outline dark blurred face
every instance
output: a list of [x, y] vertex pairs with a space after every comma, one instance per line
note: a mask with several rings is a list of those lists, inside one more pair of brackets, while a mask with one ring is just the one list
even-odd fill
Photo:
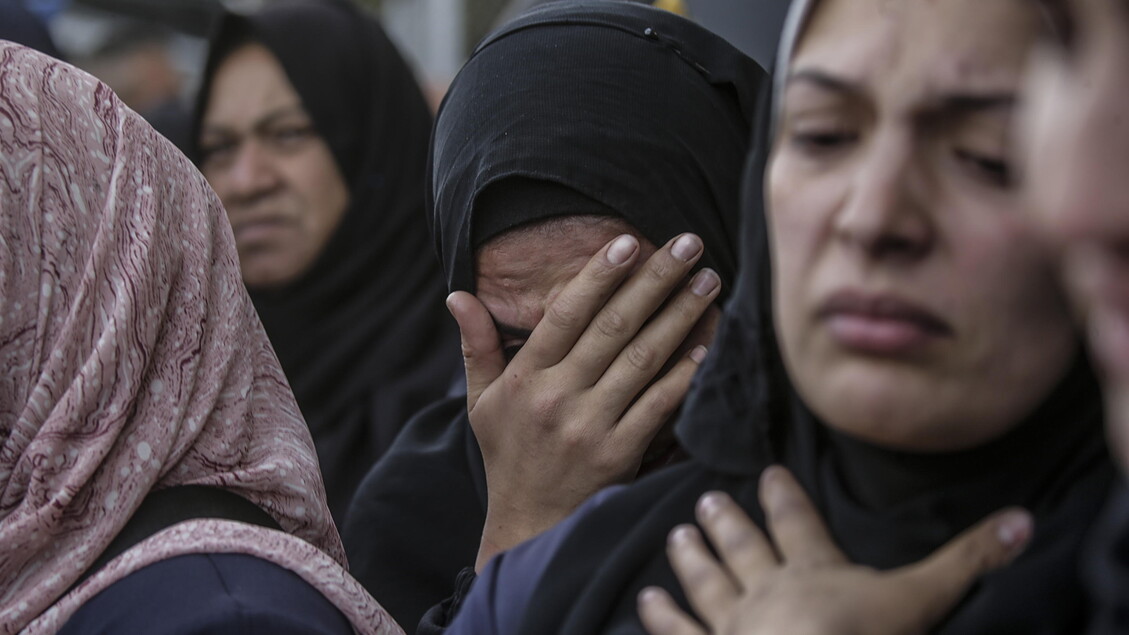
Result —
[[776, 326], [787, 367], [806, 402], [828, 425], [871, 442], [916, 451], [946, 451], [975, 446], [1002, 435], [1030, 413], [1067, 371], [1076, 347], [1065, 302], [1055, 283], [1050, 255], [1021, 214], [1006, 158], [1009, 123], [1029, 47], [1036, 33], [1037, 15], [1029, 0], [823, 0], [811, 20], [791, 64], [767, 180]]
[[1025, 187], [1033, 214], [1049, 237], [1062, 248], [1065, 279], [1085, 321], [1094, 357], [1103, 371], [1115, 445], [1123, 463], [1129, 464], [1129, 3], [1124, 0], [1075, 0], [1046, 3], [1056, 32], [1035, 50], [1025, 97], [1027, 107], [1021, 129], [1027, 141], [1021, 148], [1026, 171]]
[[201, 170], [225, 206], [234, 231], [244, 282], [250, 287], [268, 287], [288, 284], [303, 274], [312, 265], [336, 229], [348, 205], [349, 191], [327, 144], [318, 133], [278, 60], [261, 44], [248, 44], [231, 53], [216, 69], [203, 121], [200, 143], [202, 151]]

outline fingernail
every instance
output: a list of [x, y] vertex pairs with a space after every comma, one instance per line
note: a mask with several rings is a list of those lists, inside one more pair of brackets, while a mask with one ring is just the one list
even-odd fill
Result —
[[699, 364], [703, 363], [708, 354], [708, 350], [704, 345], [699, 345], [690, 351], [689, 356], [695, 363]]
[[607, 252], [607, 258], [610, 263], [614, 265], [620, 265], [626, 262], [636, 250], [637, 246], [637, 241], [632, 235], [622, 235], [615, 240], [609, 248]]
[[683, 261], [689, 261], [699, 254], [703, 248], [700, 239], [696, 236], [692, 234], [685, 234], [676, 240], [672, 248], [672, 254], [677, 258]]
[[669, 539], [672, 544], [683, 544], [689, 542], [691, 538], [693, 530], [688, 526], [683, 525], [675, 528], [670, 534]]
[[710, 293], [720, 285], [720, 278], [712, 269], [704, 269], [695, 276], [691, 284], [691, 290], [696, 296], [704, 297]]
[[712, 492], [708, 492], [699, 499], [698, 508], [700, 517], [708, 519], [716, 516], [721, 508], [721, 500], [719, 494]]
[[774, 506], [779, 495], [779, 479], [781, 472], [779, 466], [770, 466], [762, 472], [760, 485], [763, 499], [767, 506]]
[[660, 598], [660, 593], [656, 587], [646, 587], [641, 592], [639, 596], [640, 603], [650, 603], [658, 601]]
[[1002, 544], [1010, 549], [1015, 549], [1025, 544], [1029, 539], [1033, 530], [1033, 524], [1030, 515], [1024, 512], [1012, 512], [1002, 518], [997, 526], [997, 538]]

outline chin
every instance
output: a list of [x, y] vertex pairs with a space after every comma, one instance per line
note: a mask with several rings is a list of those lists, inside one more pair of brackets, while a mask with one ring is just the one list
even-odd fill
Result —
[[990, 426], [969, 425], [981, 418], [967, 408], [971, 390], [947, 390], [941, 382], [927, 373], [904, 367], [862, 368], [852, 364], [820, 375], [807, 384], [820, 387], [819, 391], [800, 391], [806, 402], [825, 424], [842, 433], [863, 441], [896, 450], [923, 452], [955, 451], [978, 445], [991, 437]]
[[242, 273], [243, 280], [245, 285], [250, 288], [261, 289], [267, 289], [281, 287], [293, 281], [297, 276], [293, 273], [287, 270], [281, 270], [276, 267], [257, 267], [252, 265], [248, 267], [243, 268]]

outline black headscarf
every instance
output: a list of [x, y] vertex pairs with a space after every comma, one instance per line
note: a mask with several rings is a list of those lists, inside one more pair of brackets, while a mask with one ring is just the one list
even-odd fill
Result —
[[[983, 578], [937, 631], [944, 633], [1077, 633], [1085, 622], [1086, 607], [1076, 568], [1081, 544], [1113, 481], [1113, 470], [1103, 442], [1101, 403], [1097, 381], [1083, 356], [1031, 416], [999, 439], [968, 451], [932, 454], [894, 451], [835, 433], [806, 409], [791, 385], [778, 348], [773, 325], [767, 230], [763, 209], [763, 178], [772, 136], [773, 106], [768, 99], [762, 103], [754, 154], [747, 170], [741, 272], [712, 350], [684, 410], [676, 431], [693, 460], [655, 474], [611, 496], [590, 511], [564, 540], [532, 596], [523, 617], [520, 633], [642, 633], [636, 614], [635, 596], [645, 585], [662, 585], [687, 605], [663, 551], [667, 533], [677, 524], [694, 522], [693, 506], [700, 495], [712, 489], [727, 491], [763, 526], [757, 491], [758, 477], [766, 466], [779, 462], [792, 470], [815, 501], [837, 542], [853, 561], [883, 569], [916, 562], [990, 512], [1012, 505], [1023, 505], [1035, 515], [1035, 537], [1023, 555], [1008, 567]], [[783, 50], [789, 53], [809, 8], [801, 1], [786, 26]]]
[[[580, 212], [621, 216], [656, 246], [687, 230], [701, 235], [706, 249], [701, 265], [714, 268], [724, 281], [732, 281], [736, 271], [737, 198], [740, 166], [746, 153], [751, 114], [764, 74], [761, 68], [718, 36], [678, 16], [637, 3], [590, 1], [546, 4], [523, 15], [482, 41], [453, 83], [441, 107], [433, 139], [430, 182], [432, 228], [450, 289], [474, 290], [473, 249], [490, 236], [534, 220]], [[484, 191], [492, 201], [533, 201], [535, 205], [479, 204]]]
[[[487, 39], [455, 80], [439, 114], [432, 168], [436, 204], [432, 212], [436, 238], [453, 288], [473, 288], [472, 254], [477, 245], [508, 228], [558, 214], [592, 214], [621, 216], [657, 245], [686, 230], [702, 234], [711, 263], [728, 288], [736, 269], [739, 187], [757, 93], [768, 84], [765, 71], [719, 37], [680, 17], [640, 4], [610, 1], [557, 3], [536, 9]], [[487, 497], [482, 455], [470, 429], [464, 398], [436, 406], [413, 420], [359, 490], [343, 533], [353, 572], [406, 629], [412, 629], [427, 608], [449, 596], [459, 570], [474, 564], [485, 518]]]
[[278, 2], [249, 17], [226, 14], [213, 41], [196, 110], [194, 142], [198, 144], [200, 128], [214, 74], [220, 62], [249, 39], [261, 43], [276, 56], [330, 150], [350, 191], [349, 206], [337, 229], [310, 269], [295, 281], [277, 289], [250, 289], [250, 294], [310, 426], [324, 474], [331, 509], [340, 523], [355, 486], [413, 413], [446, 393], [461, 367], [457, 331], [442, 305], [445, 295], [440, 269], [429, 249], [425, 223], [423, 187], [431, 117], [420, 90], [405, 62], [375, 20], [344, 0]]

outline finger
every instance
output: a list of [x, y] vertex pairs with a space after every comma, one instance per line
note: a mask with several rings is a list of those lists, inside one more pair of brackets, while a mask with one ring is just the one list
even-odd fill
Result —
[[775, 552], [763, 533], [740, 507], [727, 495], [721, 492], [708, 492], [700, 498], [696, 510], [698, 519], [726, 567], [746, 589], [754, 585], [758, 578], [779, 565]]
[[613, 412], [622, 412], [667, 364], [671, 356], [683, 343], [720, 293], [721, 281], [714, 271], [707, 269], [701, 271], [661, 309], [636, 337], [626, 344], [596, 385], [597, 390]]
[[837, 548], [819, 514], [802, 488], [787, 470], [777, 465], [764, 470], [760, 483], [760, 497], [771, 535], [783, 560], [790, 564], [810, 566], [819, 566], [847, 562], [842, 552]]
[[592, 319], [590, 324], [576, 342], [576, 346], [568, 353], [569, 361], [584, 369], [590, 369], [594, 376], [593, 384], [666, 300], [674, 290], [683, 285], [687, 275], [703, 253], [703, 246], [700, 238], [692, 234], [682, 234], [669, 242], [650, 257], [635, 274], [626, 280]]
[[[696, 346], [663, 377], [648, 388], [621, 417], [612, 432], [609, 444], [623, 459], [624, 464], [637, 469], [648, 446], [658, 432], [670, 419], [682, 403], [690, 387], [694, 375], [709, 351], [703, 346]], [[618, 413], [623, 406], [607, 405], [607, 411]]]
[[668, 540], [667, 553], [673, 569], [694, 610], [711, 626], [715, 626], [714, 621], [727, 614], [739, 597], [740, 589], [730, 574], [706, 547], [699, 531], [691, 525], [681, 525], [672, 531]]
[[951, 610], [977, 578], [1009, 563], [1025, 548], [1033, 533], [1033, 522], [1029, 513], [1019, 509], [1010, 509], [995, 514], [953, 539], [924, 561], [904, 568], [891, 578], [892, 587], [900, 596], [900, 608], [907, 616], [907, 626], [925, 628], [933, 624]]
[[467, 381], [467, 391], [468, 411], [473, 410], [481, 393], [503, 373], [507, 364], [497, 331], [490, 313], [482, 303], [473, 295], [464, 291], [456, 291], [448, 296], [446, 303], [448, 309], [459, 325], [464, 363]]
[[657, 587], [649, 587], [641, 591], [637, 599], [637, 604], [639, 615], [645, 629], [649, 635], [706, 635], [706, 631], [680, 608], [667, 592]]
[[625, 234], [618, 237], [603, 247], [546, 307], [544, 315], [523, 347], [523, 355], [534, 368], [543, 369], [555, 365], [567, 355], [598, 312], [627, 276], [639, 253], [639, 240], [633, 236]]

